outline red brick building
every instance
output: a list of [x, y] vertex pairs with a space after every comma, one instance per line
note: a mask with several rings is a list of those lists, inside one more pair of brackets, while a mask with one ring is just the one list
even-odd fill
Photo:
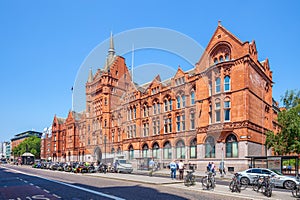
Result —
[[248, 161], [244, 156], [261, 155], [266, 155], [265, 142], [265, 131], [276, 129], [276, 122], [277, 110], [272, 98], [272, 73], [267, 59], [261, 62], [258, 59], [255, 41], [249, 42], [243, 42], [219, 24], [201, 57], [193, 69], [186, 72], [179, 68], [174, 76], [167, 80], [161, 80], [159, 75], [150, 83], [139, 86], [131, 82], [131, 76], [123, 57], [115, 55], [114, 45], [112, 36], [106, 63], [104, 69], [98, 69], [94, 75], [91, 70], [86, 85], [86, 110], [80, 114], [70, 111], [66, 120], [58, 119], [55, 115], [52, 126], [51, 156], [54, 160], [63, 161], [95, 161], [118, 155], [123, 155], [135, 164], [137, 159], [153, 157], [162, 163], [167, 163], [174, 159], [182, 159], [187, 163], [196, 164], [198, 168], [204, 169], [209, 161], [219, 162], [223, 159], [228, 167], [232, 166], [237, 170], [248, 167]]

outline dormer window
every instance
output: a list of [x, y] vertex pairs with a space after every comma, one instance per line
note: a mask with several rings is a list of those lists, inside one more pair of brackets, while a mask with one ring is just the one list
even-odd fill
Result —
[[175, 84], [176, 86], [181, 85], [185, 83], [184, 77], [179, 78], [175, 79]]
[[212, 63], [217, 64], [225, 61], [229, 61], [230, 59], [231, 50], [229, 46], [226, 44], [221, 44], [219, 45], [212, 51], [211, 56], [211, 60], [212, 58], [211, 62], [214, 62]]

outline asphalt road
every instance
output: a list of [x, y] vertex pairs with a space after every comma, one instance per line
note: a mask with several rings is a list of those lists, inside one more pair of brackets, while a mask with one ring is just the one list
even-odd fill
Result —
[[114, 199], [120, 200], [125, 199], [159, 199], [163, 200], [204, 199], [214, 199], [218, 200], [237, 199], [246, 199], [244, 198], [239, 198], [237, 194], [234, 198], [231, 196], [224, 196], [219, 193], [210, 192], [206, 193], [188, 189], [181, 184], [167, 185], [158, 185], [144, 184], [113, 179], [110, 179], [93, 176], [54, 171], [35, 169], [25, 167], [6, 165], [6, 169], [0, 167], [0, 199], [10, 200], [37, 199], [65, 199], [69, 200]]

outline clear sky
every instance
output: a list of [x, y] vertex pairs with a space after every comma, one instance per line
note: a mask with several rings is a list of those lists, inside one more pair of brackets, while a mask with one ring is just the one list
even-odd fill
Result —
[[[164, 1], [158, 0], [146, 1], [62, 1], [58, 0], [38, 1], [8, 1], [0, 0], [0, 86], [1, 92], [0, 105], [1, 109], [0, 142], [10, 140], [15, 134], [29, 130], [42, 131], [44, 127], [50, 126], [55, 114], [65, 118], [72, 105], [72, 96], [71, 89], [74, 83], [78, 70], [85, 59], [94, 48], [109, 37], [111, 31], [116, 34], [130, 29], [146, 27], [159, 27], [171, 29], [188, 35], [205, 48], [216, 28], [218, 20], [222, 21], [223, 26], [243, 41], [251, 41], [255, 39], [258, 51], [259, 60], [269, 59], [274, 81], [273, 96], [278, 102], [287, 89], [299, 89], [299, 83], [300, 67], [298, 63], [300, 39], [300, 1], [231, 1], [186, 1]], [[136, 63], [143, 57], [142, 53], [135, 57]], [[181, 64], [180, 62], [174, 68]]]

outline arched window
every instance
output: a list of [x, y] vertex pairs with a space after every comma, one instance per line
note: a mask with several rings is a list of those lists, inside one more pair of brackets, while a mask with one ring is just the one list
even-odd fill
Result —
[[164, 146], [163, 147], [163, 155], [164, 159], [171, 159], [172, 157], [172, 151], [170, 142], [165, 142]]
[[145, 104], [144, 103], [143, 110], [143, 116], [146, 117], [147, 117], [149, 113], [148, 112], [148, 106]]
[[156, 102], [154, 102], [153, 105], [153, 115], [157, 114], [156, 106]]
[[231, 158], [235, 157], [234, 158], [238, 157], [238, 144], [236, 136], [232, 134], [230, 134], [226, 139], [226, 157]]
[[117, 154], [121, 154], [121, 149], [122, 148], [118, 147], [117, 152]]
[[181, 101], [180, 96], [177, 96], [176, 100], [177, 98], [177, 108], [180, 108], [181, 106]]
[[164, 110], [165, 112], [168, 111], [168, 100], [166, 98], [164, 101]]
[[219, 59], [220, 62], [223, 62], [224, 61], [223, 56], [220, 56]]
[[218, 78], [216, 78], [215, 83], [215, 91], [216, 93], [220, 93], [221, 89], [220, 87], [221, 85], [221, 80], [218, 76]]
[[147, 158], [148, 156], [148, 149], [149, 149], [147, 144], [144, 144], [142, 148], [142, 156], [143, 158]]
[[179, 140], [176, 144], [176, 158], [179, 159], [185, 159], [185, 145], [183, 141], [181, 140]]
[[115, 149], [113, 147], [111, 150], [112, 155], [113, 154], [115, 153]]
[[185, 97], [184, 93], [181, 97], [182, 99], [182, 107], [184, 108], [186, 104]]
[[191, 105], [194, 105], [195, 103], [195, 93], [196, 92], [192, 91], [190, 96], [191, 100]]
[[214, 158], [215, 156], [215, 141], [213, 137], [211, 136], [210, 136], [206, 139], [205, 144], [205, 157], [208, 158]]
[[171, 112], [172, 108], [172, 99], [170, 97], [169, 102], [169, 109]]
[[221, 122], [221, 103], [219, 99], [216, 99], [215, 102], [215, 122]]
[[197, 158], [197, 141], [195, 137], [190, 143], [190, 158], [192, 159]]
[[152, 157], [155, 158], [159, 158], [159, 147], [158, 143], [154, 143], [152, 149]]
[[216, 58], [214, 58], [214, 64], [217, 64], [218, 63], [218, 59]]
[[134, 157], [134, 150], [132, 145], [130, 145], [129, 150], [129, 160], [132, 160]]
[[195, 112], [193, 109], [190, 113], [190, 130], [195, 130]]
[[225, 57], [225, 61], [229, 61], [229, 54], [226, 54]]
[[224, 91], [230, 91], [230, 77], [229, 76], [225, 76], [224, 81]]

